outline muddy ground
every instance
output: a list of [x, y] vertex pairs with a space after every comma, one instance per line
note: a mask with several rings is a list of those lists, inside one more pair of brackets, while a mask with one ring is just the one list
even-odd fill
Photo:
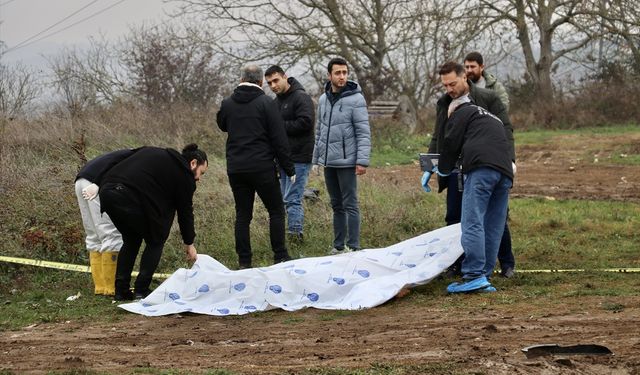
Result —
[[[0, 370], [18, 373], [42, 373], [74, 369], [114, 373], [131, 372], [148, 368], [199, 372], [207, 369], [222, 368], [245, 374], [301, 373], [310, 368], [368, 368], [374, 364], [415, 365], [415, 373], [430, 373], [426, 366], [433, 365], [433, 372], [504, 374], [640, 374], [640, 298], [588, 296], [540, 305], [504, 304], [492, 309], [491, 300], [500, 294], [464, 296], [470, 300], [459, 309], [439, 308], [421, 303], [418, 290], [406, 297], [369, 310], [354, 312], [329, 312], [310, 309], [293, 313], [275, 311], [239, 317], [216, 317], [189, 315], [148, 318], [116, 310], [121, 319], [115, 323], [64, 322], [38, 325], [0, 333]], [[523, 146], [518, 148], [518, 173], [512, 197], [540, 196], [549, 199], [579, 198], [640, 202], [640, 167], [613, 165], [608, 162], [618, 144], [640, 145], [640, 134], [620, 138], [598, 137], [585, 145], [571, 138], [559, 139], [543, 147]], [[563, 345], [596, 344], [607, 346], [614, 355], [558, 355], [528, 358], [521, 351], [525, 346], [551, 343]], [[419, 182], [419, 172], [415, 166], [370, 169], [364, 178], [402, 185]], [[610, 310], [601, 308], [604, 303], [618, 303], [625, 308]]]

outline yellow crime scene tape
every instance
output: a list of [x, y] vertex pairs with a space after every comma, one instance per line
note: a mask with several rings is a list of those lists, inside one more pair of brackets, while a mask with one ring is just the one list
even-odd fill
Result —
[[[71, 264], [56, 262], [23, 258], [0, 256], [0, 262], [5, 262], [48, 268], [65, 270], [69, 271], [91, 273], [90, 266], [84, 265]], [[604, 269], [518, 269], [517, 273], [559, 273], [582, 272], [606, 272], [629, 273], [635, 273], [640, 272], [640, 268], [608, 268]], [[164, 279], [168, 278], [171, 274], [160, 274], [156, 273], [153, 278]], [[135, 271], [131, 274], [135, 276], [139, 273]]]
[[[48, 268], [55, 269], [65, 270], [69, 271], [90, 273], [91, 271], [90, 266], [84, 265], [71, 264], [49, 261], [43, 260], [39, 260], [23, 258], [0, 256], [0, 262], [4, 262]], [[165, 279], [169, 277], [169, 274], [163, 274], [155, 273], [152, 277], [160, 279]], [[138, 272], [135, 270], [132, 274], [133, 276], [137, 276]]]

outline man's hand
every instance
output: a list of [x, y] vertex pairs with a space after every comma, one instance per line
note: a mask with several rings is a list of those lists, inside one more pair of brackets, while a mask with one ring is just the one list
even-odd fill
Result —
[[422, 176], [421, 180], [421, 184], [425, 192], [431, 192], [431, 188], [429, 187], [428, 183], [431, 177], [432, 173], [431, 171], [425, 171]]
[[514, 177], [516, 174], [517, 168], [515, 162], [512, 162], [512, 168]]
[[315, 164], [313, 165], [312, 166], [311, 170], [313, 174], [320, 175], [319, 165]]
[[356, 175], [364, 175], [366, 172], [366, 166], [356, 165], [356, 169], [355, 171]]
[[185, 245], [185, 247], [186, 257], [189, 262], [195, 262], [197, 259], [197, 252], [195, 247], [192, 243], [191, 245]]
[[295, 184], [296, 179], [296, 175], [295, 174], [289, 177], [290, 178], [290, 182], [292, 185]]
[[82, 195], [85, 200], [92, 200], [97, 196], [99, 189], [99, 187], [95, 184], [93, 183], [82, 189]]

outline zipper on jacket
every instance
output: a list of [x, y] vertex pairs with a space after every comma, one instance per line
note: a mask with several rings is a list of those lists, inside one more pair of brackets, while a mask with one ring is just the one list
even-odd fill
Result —
[[327, 130], [326, 144], [325, 151], [325, 167], [329, 166], [328, 165], [328, 158], [329, 138], [332, 115], [333, 111], [334, 103], [331, 103], [331, 100], [329, 100], [328, 96], [325, 95], [325, 98], [328, 100], [331, 105], [330, 113]]

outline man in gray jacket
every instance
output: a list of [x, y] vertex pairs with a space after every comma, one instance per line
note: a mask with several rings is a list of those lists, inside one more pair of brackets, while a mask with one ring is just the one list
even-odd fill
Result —
[[359, 233], [360, 229], [360, 218], [357, 194], [357, 176], [365, 174], [368, 167], [371, 147], [371, 137], [366, 102], [358, 84], [348, 79], [348, 64], [343, 58], [332, 58], [328, 64], [328, 81], [325, 85], [325, 93], [319, 98], [317, 116], [314, 151], [312, 161], [315, 169], [319, 165], [324, 166], [324, 176], [333, 211], [333, 219], [334, 239], [331, 254], [339, 254], [347, 251], [360, 249]]
[[485, 71], [483, 61], [483, 56], [478, 52], [472, 52], [467, 54], [464, 60], [464, 65], [466, 73], [468, 79], [472, 81], [477, 87], [484, 88], [494, 91], [500, 99], [507, 111], [509, 108], [509, 96], [504, 86], [499, 82], [495, 76]]

